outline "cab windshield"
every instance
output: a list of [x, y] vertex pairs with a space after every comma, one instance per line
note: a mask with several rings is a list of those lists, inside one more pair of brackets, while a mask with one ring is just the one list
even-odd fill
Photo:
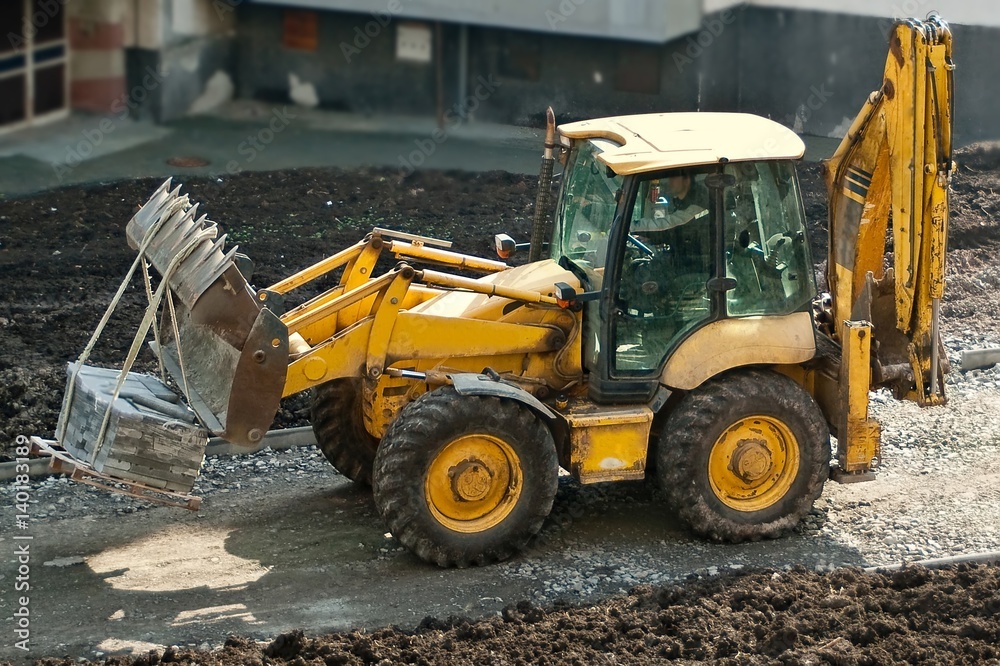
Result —
[[579, 267], [590, 280], [592, 289], [599, 289], [602, 281], [609, 235], [623, 179], [614, 173], [598, 160], [598, 155], [606, 148], [615, 145], [600, 138], [575, 142], [568, 159], [565, 179], [560, 200], [556, 210], [555, 233], [556, 246], [553, 258], [560, 260], [564, 258]]

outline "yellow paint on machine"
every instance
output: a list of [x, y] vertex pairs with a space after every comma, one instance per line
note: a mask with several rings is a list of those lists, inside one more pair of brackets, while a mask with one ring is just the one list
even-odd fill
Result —
[[874, 419], [869, 418], [868, 407], [869, 386], [871, 382], [871, 350], [872, 328], [869, 322], [848, 321], [844, 323], [842, 337], [844, 341], [841, 371], [841, 404], [838, 445], [838, 462], [842, 470], [849, 474], [869, 472], [874, 460], [879, 454], [881, 432], [879, 423]]
[[811, 314], [806, 311], [783, 316], [751, 317], [725, 319], [714, 322], [696, 331], [680, 345], [667, 361], [661, 376], [661, 383], [673, 389], [693, 390], [708, 379], [726, 370], [737, 367], [764, 364], [797, 364], [810, 360], [815, 354], [815, 339]]
[[640, 480], [644, 478], [650, 432], [654, 413], [650, 408], [644, 405], [632, 406], [603, 406], [580, 400], [572, 402], [561, 414], [570, 427], [570, 472], [583, 484], [609, 481]]

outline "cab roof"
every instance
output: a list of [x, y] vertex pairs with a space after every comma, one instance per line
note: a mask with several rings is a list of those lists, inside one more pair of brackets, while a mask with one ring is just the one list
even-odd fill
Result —
[[681, 112], [610, 117], [569, 123], [558, 128], [562, 136], [572, 139], [604, 138], [618, 145], [605, 149], [597, 158], [621, 176], [666, 169], [731, 161], [798, 159], [804, 155], [805, 147], [800, 137], [779, 123], [752, 114], [736, 113]]

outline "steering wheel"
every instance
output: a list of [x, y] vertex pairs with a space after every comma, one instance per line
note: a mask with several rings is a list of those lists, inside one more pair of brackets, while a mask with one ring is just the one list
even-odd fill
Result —
[[643, 314], [652, 314], [658, 317], [668, 315], [675, 306], [672, 282], [668, 277], [663, 265], [663, 258], [645, 254], [642, 250], [636, 249], [629, 252], [632, 256], [626, 256], [622, 272], [619, 293], [629, 310], [634, 310]]
[[627, 243], [634, 248], [642, 255], [651, 259], [654, 255], [654, 251], [633, 234], [628, 234]]

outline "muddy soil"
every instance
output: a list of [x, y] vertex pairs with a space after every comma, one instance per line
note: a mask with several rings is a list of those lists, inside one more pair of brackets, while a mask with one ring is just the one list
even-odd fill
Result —
[[[498, 617], [473, 623], [457, 616], [444, 619], [426, 618], [413, 632], [392, 628], [306, 637], [299, 630], [278, 636], [268, 644], [232, 636], [214, 653], [172, 648], [135, 657], [108, 658], [107, 664], [359, 664], [644, 664], [669, 661], [729, 665], [760, 664], [1000, 664], [1000, 567], [960, 565], [941, 571], [915, 567], [869, 575], [860, 569], [843, 569], [823, 575], [801, 570], [726, 576], [662, 588], [638, 587], [625, 596], [589, 607], [558, 606], [545, 610], [524, 602], [506, 607]], [[78, 663], [71, 659], [41, 661], [49, 665]]]
[[[6, 292], [0, 307], [0, 459], [4, 461], [17, 434], [53, 435], [65, 381], [65, 364], [79, 356], [135, 256], [125, 241], [124, 225], [161, 182], [143, 179], [106, 185], [63, 189], [28, 198], [0, 202], [0, 276]], [[358, 241], [376, 225], [451, 240], [457, 250], [492, 257], [493, 234], [503, 231], [527, 241], [535, 187], [530, 178], [499, 172], [480, 174], [440, 172], [416, 173], [404, 179], [392, 171], [305, 169], [295, 171], [245, 174], [229, 179], [197, 179], [184, 183], [184, 190], [228, 235], [228, 246], [235, 243], [258, 264], [252, 281], [261, 288]], [[142, 283], [137, 276], [94, 350], [91, 362], [98, 365], [121, 363], [146, 303]], [[274, 427], [307, 425], [309, 396], [305, 394], [285, 401]], [[154, 357], [146, 350], [135, 368], [154, 371]], [[322, 280], [301, 290], [303, 299], [327, 284]]]
[[[314, 638], [292, 633], [263, 644], [234, 636], [222, 650], [211, 654], [171, 649], [135, 659], [113, 657], [111, 663], [439, 663], [643, 663], [666, 659], [742, 664], [1000, 663], [1000, 568], [961, 566], [941, 572], [916, 569], [878, 576], [847, 569], [824, 575], [803, 571], [757, 573], [695, 581], [663, 589], [644, 588], [596, 606], [537, 608], [526, 603], [510, 607], [499, 617], [480, 621], [428, 619], [417, 628], [358, 631]], [[0, 306], [0, 443], [9, 448], [16, 434], [52, 434], [63, 388], [65, 363], [79, 353], [134, 256], [124, 241], [124, 223], [159, 183], [148, 179], [86, 188], [72, 188], [0, 203], [0, 273], [7, 292]], [[292, 172], [253, 173], [222, 180], [191, 180], [184, 188], [259, 265], [253, 283], [263, 287], [361, 238], [375, 225], [454, 240], [456, 249], [490, 257], [493, 234], [502, 230], [527, 241], [534, 196], [534, 179], [507, 174], [417, 173], [403, 180], [392, 171], [311, 169]], [[997, 339], [1000, 229], [993, 215], [1000, 210], [1000, 154], [993, 147], [973, 147], [962, 154], [954, 189], [944, 336], [970, 343]], [[124, 354], [145, 301], [140, 283], [134, 284], [94, 353], [96, 363], [116, 364]], [[825, 256], [825, 202], [818, 165], [805, 165], [802, 172], [806, 209], [813, 227], [814, 257]], [[284, 403], [276, 427], [306, 424], [308, 395]], [[144, 356], [138, 367], [152, 370], [152, 357]]]

